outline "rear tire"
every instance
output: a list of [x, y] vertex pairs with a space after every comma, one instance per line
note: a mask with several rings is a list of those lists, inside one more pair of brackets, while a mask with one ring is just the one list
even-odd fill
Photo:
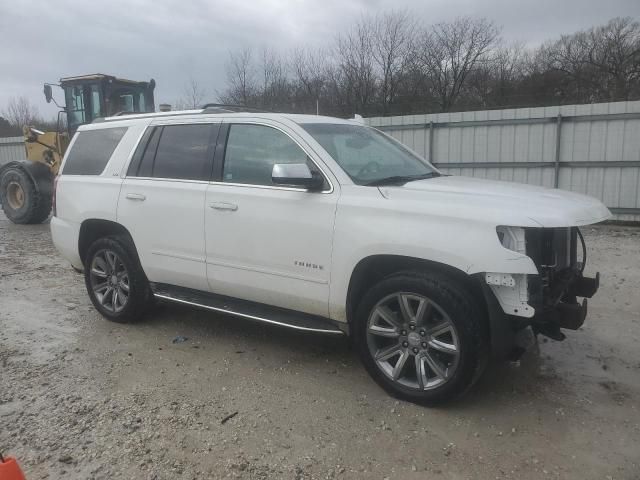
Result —
[[152, 303], [153, 296], [132, 242], [127, 236], [119, 235], [97, 239], [89, 248], [85, 260], [84, 269], [85, 283], [90, 299], [97, 310], [108, 320], [119, 323], [132, 323], [140, 320]]
[[[4, 213], [13, 223], [20, 224], [34, 224], [41, 223], [48, 218], [51, 210], [52, 202], [50, 195], [43, 194], [40, 189], [36, 186], [31, 177], [22, 168], [11, 167], [4, 171], [0, 179], [0, 197]], [[41, 189], [43, 190], [50, 191], [50, 189]]]
[[354, 325], [354, 339], [357, 351], [367, 371], [378, 384], [390, 394], [403, 400], [430, 406], [448, 402], [465, 393], [479, 377], [487, 363], [488, 355], [487, 323], [484, 311], [463, 284], [445, 275], [416, 272], [401, 272], [381, 280], [364, 295], [357, 309]]

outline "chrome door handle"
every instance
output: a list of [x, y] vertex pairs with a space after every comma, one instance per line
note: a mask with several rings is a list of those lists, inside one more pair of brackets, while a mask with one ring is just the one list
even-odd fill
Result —
[[209, 204], [210, 208], [218, 210], [223, 210], [236, 211], [238, 210], [238, 206], [234, 204], [223, 202], [213, 202]]
[[146, 196], [142, 194], [134, 193], [128, 193], [126, 196], [127, 199], [140, 201], [144, 201], [146, 198]]

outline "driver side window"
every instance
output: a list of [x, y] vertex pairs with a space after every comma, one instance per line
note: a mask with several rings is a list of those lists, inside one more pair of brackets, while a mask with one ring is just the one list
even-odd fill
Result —
[[223, 172], [223, 182], [269, 186], [274, 185], [271, 177], [274, 164], [297, 163], [306, 163], [312, 171], [317, 171], [317, 168], [302, 149], [289, 136], [274, 128], [262, 125], [246, 124], [232, 124], [229, 131], [225, 153]]

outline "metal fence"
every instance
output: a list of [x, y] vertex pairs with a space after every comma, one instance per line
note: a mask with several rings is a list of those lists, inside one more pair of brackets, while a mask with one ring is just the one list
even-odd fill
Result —
[[[446, 173], [520, 182], [575, 191], [599, 198], [607, 205], [619, 220], [640, 221], [640, 101], [610, 103], [434, 114], [367, 118], [367, 123], [387, 132], [429, 160]], [[22, 137], [0, 138], [0, 165], [24, 158], [25, 152]]]
[[24, 138], [20, 136], [21, 137], [10, 137], [0, 138], [0, 166], [14, 160], [20, 160], [24, 159], [26, 155], [24, 142]]
[[640, 101], [611, 103], [434, 114], [367, 118], [366, 123], [390, 134], [429, 160], [445, 173], [511, 181], [560, 188], [590, 195], [600, 199], [610, 208], [617, 220], [640, 221]]

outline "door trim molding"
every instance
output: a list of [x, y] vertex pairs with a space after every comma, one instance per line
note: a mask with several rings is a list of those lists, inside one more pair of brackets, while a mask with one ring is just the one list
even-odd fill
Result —
[[157, 250], [153, 250], [151, 253], [158, 256], [164, 256], [174, 258], [201, 263], [205, 263], [205, 259], [203, 257], [197, 258], [199, 257], [178, 254], [161, 251]]
[[329, 280], [323, 280], [305, 276], [287, 273], [281, 271], [264, 269], [265, 268], [258, 268], [245, 265], [216, 261], [206, 260], [207, 265], [219, 266], [253, 272], [261, 273], [275, 276], [295, 279], [318, 284], [329, 284]]

